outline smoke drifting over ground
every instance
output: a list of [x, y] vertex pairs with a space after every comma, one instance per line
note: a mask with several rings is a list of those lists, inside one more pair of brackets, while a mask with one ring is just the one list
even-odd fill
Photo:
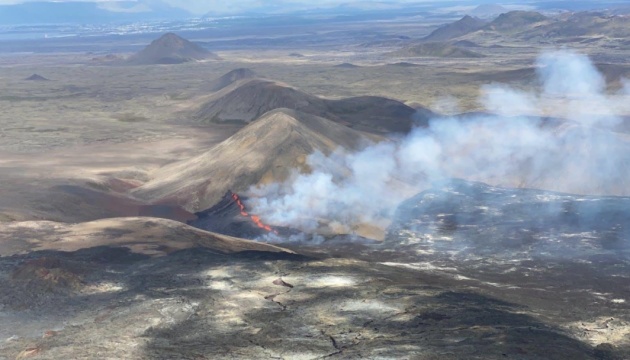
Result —
[[[536, 60], [541, 87], [536, 91], [524, 92], [502, 85], [492, 85], [483, 89], [480, 101], [486, 110], [494, 115], [453, 117], [434, 119], [428, 128], [417, 128], [399, 142], [385, 142], [369, 146], [359, 153], [337, 152], [329, 156], [319, 153], [312, 154], [307, 160], [312, 172], [307, 174], [294, 173], [286, 182], [251, 189], [250, 207], [270, 224], [289, 226], [308, 232], [320, 229], [322, 221], [330, 227], [352, 233], [358, 224], [369, 223], [383, 228], [401, 201], [430, 186], [433, 182], [455, 177], [485, 182], [493, 185], [538, 188], [579, 194], [628, 195], [627, 180], [630, 176], [630, 147], [625, 134], [614, 132], [621, 121], [620, 115], [628, 99], [625, 94], [607, 95], [605, 79], [586, 56], [571, 51], [545, 53]], [[554, 118], [544, 116], [552, 113]]]

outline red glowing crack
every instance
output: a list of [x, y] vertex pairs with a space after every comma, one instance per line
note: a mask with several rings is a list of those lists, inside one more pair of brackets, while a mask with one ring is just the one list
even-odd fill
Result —
[[279, 234], [274, 230], [269, 226], [265, 224], [261, 221], [260, 217], [254, 215], [250, 215], [245, 209], [245, 207], [240, 198], [236, 193], [232, 193], [232, 198], [240, 209], [240, 215], [246, 217], [250, 218], [251, 220], [256, 226], [269, 232], [274, 232], [272, 233]]

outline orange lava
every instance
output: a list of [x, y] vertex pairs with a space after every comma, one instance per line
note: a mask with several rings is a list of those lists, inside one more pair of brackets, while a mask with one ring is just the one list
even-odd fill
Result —
[[240, 198], [236, 193], [232, 193], [232, 197], [240, 209], [240, 214], [245, 217], [249, 217], [258, 227], [265, 230], [269, 232], [274, 232], [272, 233], [279, 234], [274, 230], [269, 226], [265, 224], [264, 224], [258, 216], [248, 214], [245, 210], [245, 207]]

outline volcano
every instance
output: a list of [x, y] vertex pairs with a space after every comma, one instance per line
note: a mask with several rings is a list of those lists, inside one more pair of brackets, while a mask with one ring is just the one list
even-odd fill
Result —
[[178, 64], [193, 61], [209, 59], [220, 59], [217, 55], [205, 49], [200, 46], [181, 37], [173, 33], [167, 33], [147, 46], [141, 51], [130, 57], [127, 61], [129, 64], [138, 65], [167, 64]]
[[280, 108], [287, 108], [322, 117], [359, 130], [383, 134], [393, 132], [406, 133], [414, 126], [426, 124], [433, 114], [429, 111], [418, 112], [414, 109], [396, 100], [372, 96], [363, 96], [336, 100], [324, 99], [306, 93], [282, 83], [260, 79], [253, 79], [245, 82], [240, 81], [226, 87], [212, 96], [209, 100], [200, 105], [194, 116], [200, 121], [214, 123], [236, 123], [247, 124], [269, 111]]
[[50, 81], [50, 80], [38, 74], [32, 74], [32, 75], [24, 79], [24, 80], [33, 81]]
[[208, 209], [195, 213], [196, 219], [187, 222], [188, 225], [216, 234], [221, 234], [237, 238], [278, 242], [293, 241], [297, 239], [314, 243], [322, 241], [340, 245], [346, 242], [369, 244], [381, 243], [369, 236], [361, 236], [365, 234], [369, 234], [372, 229], [365, 225], [358, 226], [352, 234], [330, 228], [325, 219], [319, 219], [321, 227], [315, 231], [305, 232], [296, 228], [268, 224], [263, 221], [259, 215], [252, 213], [247, 205], [248, 198], [228, 190], [218, 202]]
[[269, 234], [278, 235], [281, 233], [286, 236], [290, 231], [288, 229], [273, 227], [262, 222], [258, 216], [249, 212], [245, 205], [246, 199], [228, 189], [220, 201], [210, 208], [200, 212], [196, 213], [197, 219], [189, 222], [189, 225], [212, 232], [249, 239], [255, 239]]
[[317, 151], [327, 155], [337, 149], [356, 150], [368, 144], [383, 140], [382, 137], [357, 131], [326, 119], [297, 111], [286, 109], [278, 109], [269, 112], [245, 127], [229, 138], [206, 152], [191, 159], [178, 162], [165, 166], [156, 172], [153, 180], [134, 190], [133, 196], [156, 203], [167, 201], [173, 201], [184, 206], [188, 211], [197, 211], [208, 208], [220, 201], [224, 194], [231, 189], [237, 192], [247, 191], [252, 185], [280, 182], [288, 178], [292, 171], [309, 171], [306, 161], [307, 156]]

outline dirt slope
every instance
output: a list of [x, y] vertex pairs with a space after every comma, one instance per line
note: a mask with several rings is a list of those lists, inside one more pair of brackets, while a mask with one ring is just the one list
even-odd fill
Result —
[[17, 222], [0, 225], [0, 251], [4, 256], [29, 251], [40, 251], [44, 250], [69, 252], [99, 247], [111, 247], [128, 248], [132, 253], [154, 256], [164, 255], [180, 250], [198, 247], [203, 247], [212, 251], [226, 254], [244, 251], [255, 251], [280, 252], [285, 250], [279, 247], [250, 241], [205, 231], [184, 224], [180, 222], [164, 219], [145, 217], [130, 217], [105, 219], [75, 224], [69, 224], [45, 221], [37, 221]]
[[287, 109], [278, 109], [269, 112], [228, 139], [204, 153], [191, 159], [167, 165], [153, 174], [153, 180], [133, 191], [133, 195], [141, 199], [153, 201], [169, 199], [177, 202], [189, 210], [196, 211], [208, 208], [219, 200], [229, 189], [241, 193], [256, 184], [285, 180], [293, 169], [306, 170], [306, 157], [316, 151], [328, 154], [338, 148], [356, 149], [369, 141], [378, 140], [377, 136], [365, 134], [323, 118]]

